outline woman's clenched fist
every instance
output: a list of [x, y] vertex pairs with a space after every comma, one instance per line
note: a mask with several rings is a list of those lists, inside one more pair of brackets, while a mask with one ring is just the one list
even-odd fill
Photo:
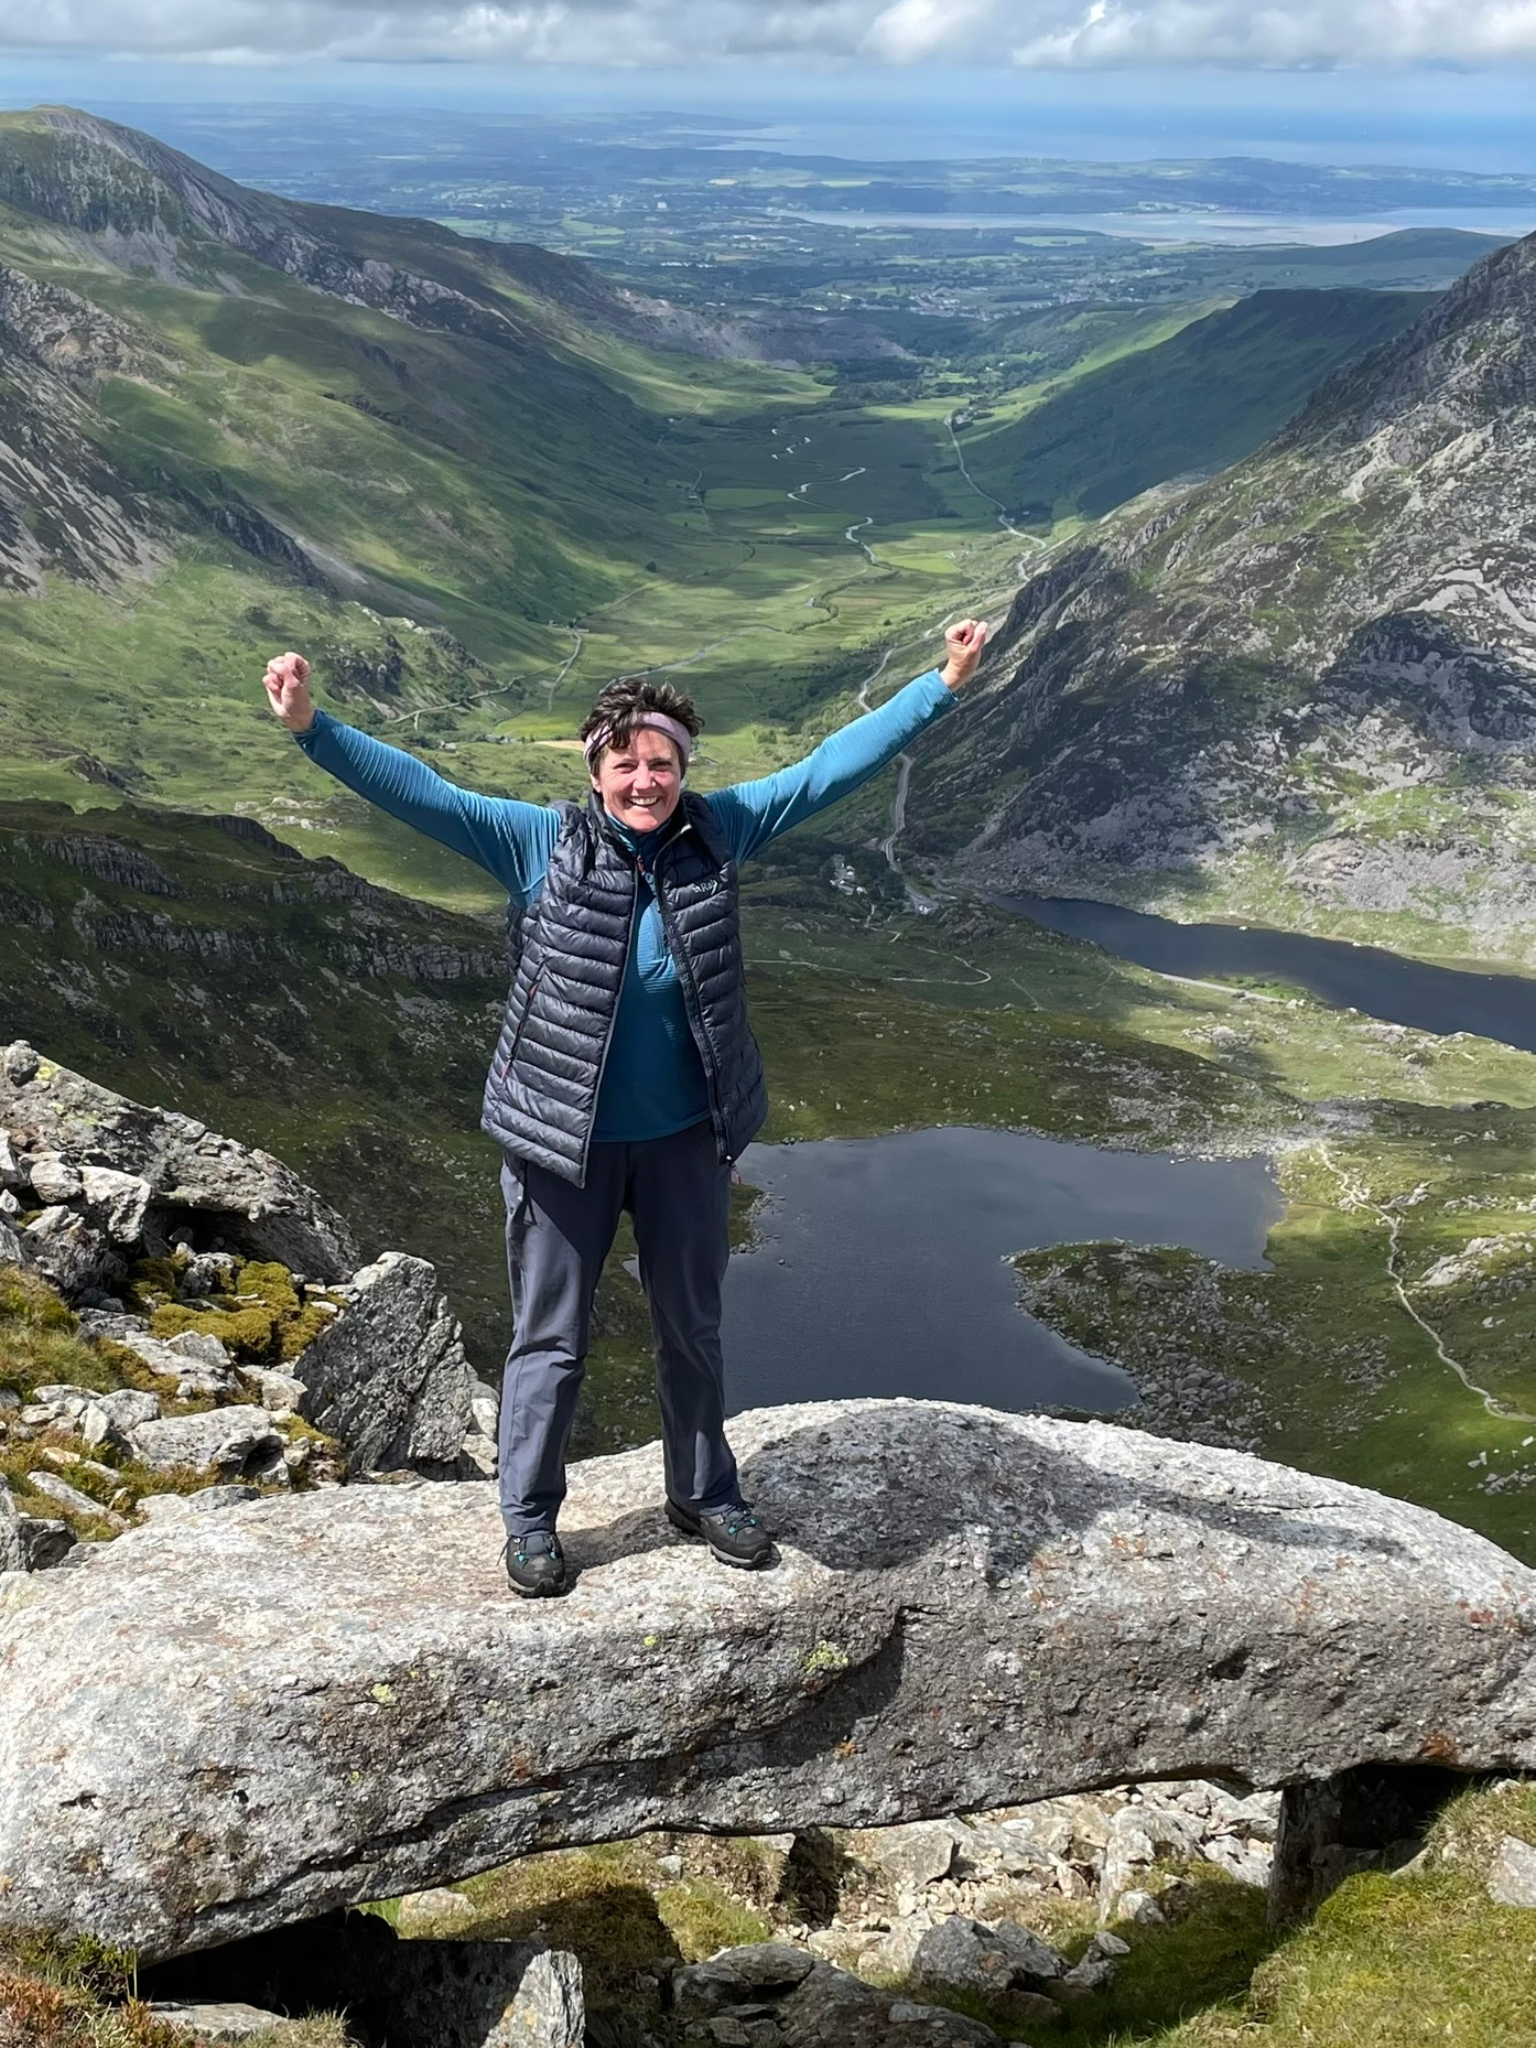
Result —
[[310, 664], [301, 656], [291, 651], [269, 660], [263, 680], [272, 711], [284, 726], [295, 733], [307, 732], [314, 723], [316, 712], [309, 688]]
[[984, 621], [964, 619], [946, 628], [945, 639], [948, 659], [941, 673], [941, 679], [951, 691], [964, 689], [974, 675], [989, 632]]

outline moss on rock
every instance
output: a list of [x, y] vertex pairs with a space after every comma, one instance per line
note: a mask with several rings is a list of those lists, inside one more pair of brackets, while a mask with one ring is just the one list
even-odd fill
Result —
[[232, 1356], [252, 1364], [272, 1363], [280, 1354], [279, 1317], [270, 1307], [247, 1307], [202, 1310], [179, 1302], [169, 1302], [156, 1309], [150, 1319], [151, 1335], [165, 1340], [189, 1332], [211, 1336], [223, 1343]]

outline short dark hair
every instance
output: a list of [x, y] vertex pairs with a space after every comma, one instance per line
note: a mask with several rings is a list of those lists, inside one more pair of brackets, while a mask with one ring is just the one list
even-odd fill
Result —
[[679, 723], [695, 739], [704, 724], [691, 697], [668, 683], [643, 676], [631, 676], [614, 680], [601, 691], [579, 733], [584, 746], [599, 729], [609, 729], [608, 746], [628, 746], [640, 721], [648, 713], [660, 713]]

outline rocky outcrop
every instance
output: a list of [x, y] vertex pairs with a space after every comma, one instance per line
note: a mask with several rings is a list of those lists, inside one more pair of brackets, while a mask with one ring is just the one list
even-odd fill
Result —
[[[341, 1444], [350, 1476], [408, 1470], [439, 1479], [494, 1472], [497, 1392], [476, 1376], [465, 1355], [461, 1332], [429, 1262], [393, 1251], [360, 1269], [347, 1225], [279, 1160], [216, 1135], [186, 1117], [138, 1105], [47, 1061], [20, 1042], [0, 1057], [0, 1260], [29, 1266], [76, 1306], [83, 1336], [128, 1350], [158, 1382], [158, 1393], [57, 1385], [33, 1390], [26, 1423], [117, 1450], [157, 1470], [283, 1485], [300, 1472], [311, 1482], [341, 1476], [332, 1455]], [[161, 1416], [161, 1392], [178, 1401], [220, 1403], [209, 1412]], [[134, 1312], [110, 1289], [120, 1286], [142, 1307], [141, 1280], [155, 1315]], [[242, 1258], [254, 1261], [259, 1292], [241, 1291]], [[334, 1441], [317, 1460], [315, 1430]], [[302, 1413], [305, 1433], [283, 1432]]]
[[190, 1117], [138, 1104], [43, 1058], [20, 1041], [0, 1054], [0, 1119], [35, 1197], [50, 1205], [26, 1233], [35, 1240], [29, 1256], [67, 1291], [105, 1269], [115, 1247], [148, 1239], [149, 1251], [169, 1249], [169, 1231], [180, 1221], [221, 1237], [250, 1257], [274, 1260], [319, 1280], [340, 1280], [357, 1268], [359, 1255], [346, 1223], [288, 1168], [271, 1155], [217, 1135]]
[[[168, 556], [166, 523], [102, 450], [101, 421], [81, 387], [80, 371], [96, 347], [103, 368], [111, 362], [116, 324], [102, 313], [0, 264], [0, 587], [33, 596], [43, 593], [50, 575], [60, 573], [97, 589], [156, 570]], [[17, 325], [23, 307], [40, 314], [40, 301], [61, 316], [23, 334]], [[75, 317], [72, 307], [82, 307], [91, 320]]]
[[351, 1901], [439, 1884], [532, 1850], [678, 1827], [754, 1833], [820, 1824], [875, 1826], [1142, 1779], [1211, 1776], [1271, 1786], [1426, 1760], [1464, 1770], [1536, 1768], [1536, 1575], [1481, 1538], [1420, 1509], [1244, 1456], [1127, 1432], [938, 1404], [864, 1402], [758, 1411], [733, 1425], [746, 1486], [781, 1533], [782, 1565], [758, 1576], [732, 1574], [668, 1532], [657, 1447], [576, 1467], [562, 1527], [578, 1581], [564, 1603], [513, 1603], [499, 1572], [500, 1526], [489, 1486], [367, 1487], [259, 1503], [129, 1533], [74, 1571], [0, 1580], [0, 1929], [77, 1933], [160, 1956], [219, 1942]]
[[164, 348], [153, 347], [145, 334], [66, 288], [31, 277], [7, 265], [0, 265], [0, 358], [19, 355], [56, 376], [87, 385], [110, 375], [135, 376], [164, 365]]
[[344, 1309], [295, 1361], [295, 1373], [307, 1389], [306, 1415], [315, 1425], [348, 1445], [348, 1467], [353, 1474], [378, 1469], [456, 1470], [470, 1434], [480, 1438], [480, 1470], [490, 1470], [495, 1457], [492, 1434], [480, 1428], [472, 1403], [488, 1393], [465, 1357], [460, 1327], [439, 1290], [435, 1271], [428, 1262], [392, 1251], [353, 1275], [343, 1291]]
[[32, 1572], [59, 1563], [73, 1547], [75, 1539], [66, 1521], [23, 1514], [17, 1509], [7, 1482], [0, 1478], [0, 1573]]

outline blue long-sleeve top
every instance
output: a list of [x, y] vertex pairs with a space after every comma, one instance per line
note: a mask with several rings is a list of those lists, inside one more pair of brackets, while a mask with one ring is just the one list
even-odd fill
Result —
[[[610, 822], [635, 852], [639, 900], [594, 1125], [593, 1142], [638, 1142], [670, 1135], [707, 1118], [707, 1085], [647, 869], [644, 843]], [[557, 808], [465, 791], [412, 756], [318, 710], [314, 725], [296, 739], [310, 759], [366, 800], [475, 862], [496, 878], [520, 907], [530, 903], [542, 885], [562, 821]], [[955, 701], [936, 669], [907, 684], [883, 705], [838, 730], [800, 762], [763, 778], [710, 793], [707, 800], [737, 864], [863, 785]]]

